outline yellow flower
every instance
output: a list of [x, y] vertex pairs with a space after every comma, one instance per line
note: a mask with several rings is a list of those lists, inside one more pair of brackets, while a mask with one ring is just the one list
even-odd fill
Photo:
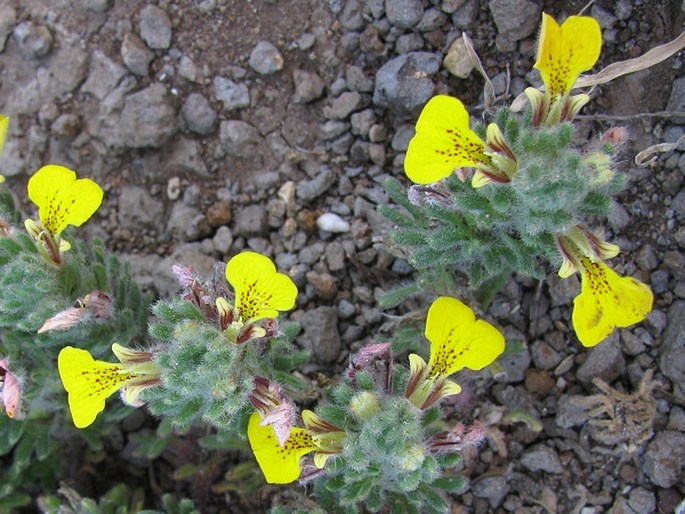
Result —
[[602, 240], [590, 232], [579, 227], [574, 227], [565, 235], [557, 238], [564, 261], [558, 273], [564, 279], [579, 270], [581, 278], [581, 292], [574, 300], [572, 320], [577, 337], [585, 347], [595, 346], [611, 334], [616, 327], [624, 328], [644, 320], [651, 311], [653, 302], [653, 295], [650, 289], [644, 284], [631, 277], [621, 277], [607, 266], [603, 260], [617, 255], [619, 248]]
[[577, 337], [584, 346], [588, 347], [596, 345], [610, 335], [615, 327], [624, 328], [644, 320], [652, 310], [653, 296], [651, 290], [644, 284], [631, 277], [621, 277], [600, 260], [593, 262], [585, 256], [580, 262], [581, 282], [581, 292], [574, 300], [574, 307], [572, 317], [573, 324]]
[[53, 236], [57, 236], [69, 225], [80, 226], [91, 217], [101, 204], [103, 197], [103, 192], [99, 185], [90, 179], [77, 179], [75, 172], [65, 167], [54, 165], [47, 165], [38, 170], [29, 180], [27, 188], [29, 197], [33, 203], [37, 205], [39, 210], [39, 217], [42, 227]]
[[262, 426], [260, 414], [256, 412], [252, 414], [249, 421], [247, 433], [251, 448], [267, 482], [273, 484], [283, 484], [292, 482], [298, 479], [301, 473], [300, 462], [301, 457], [315, 450], [314, 463], [319, 469], [323, 468], [328, 457], [335, 454], [340, 453], [345, 433], [338, 428], [323, 420], [311, 411], [306, 410], [301, 414], [306, 428], [292, 427], [289, 436], [281, 446], [271, 425]]
[[143, 389], [158, 384], [161, 370], [157, 364], [152, 361], [152, 354], [129, 349], [114, 343], [111, 348], [122, 364], [94, 360], [88, 351], [69, 346], [62, 349], [58, 357], [58, 368], [60, 377], [67, 393], [69, 406], [75, 426], [79, 428], [84, 428], [92, 424], [96, 417], [105, 408], [105, 399], [124, 387], [122, 398], [129, 405], [140, 406], [138, 396]]
[[525, 91], [533, 106], [533, 123], [536, 127], [540, 123], [550, 124], [571, 119], [590, 98], [586, 95], [568, 96], [580, 73], [591, 69], [599, 57], [602, 43], [600, 26], [597, 21], [590, 17], [580, 16], [569, 16], [560, 27], [551, 16], [543, 13], [536, 61], [533, 67], [539, 70], [545, 87], [544, 95], [533, 88], [529, 88]]
[[[9, 119], [7, 116], [0, 114], [0, 155], [1, 157], [8, 130]], [[5, 177], [0, 174], [0, 183], [3, 183], [5, 181]]]
[[504, 140], [496, 124], [488, 125], [486, 142], [482, 141], [476, 133], [469, 128], [469, 116], [462, 102], [450, 96], [439, 95], [432, 98], [424, 107], [416, 125], [416, 133], [409, 143], [404, 163], [405, 173], [412, 182], [419, 184], [426, 184], [436, 182], [450, 175], [456, 168], [473, 167], [477, 169], [472, 183], [475, 188], [491, 181], [498, 182], [509, 182], [516, 168], [516, 160]]
[[233, 288], [235, 293], [235, 307], [238, 312], [238, 319], [245, 323], [252, 322], [265, 318], [276, 318], [279, 312], [288, 310], [294, 307], [298, 291], [294, 283], [287, 275], [277, 272], [274, 264], [270, 259], [257, 253], [246, 251], [235, 256], [227, 263], [225, 271], [226, 279]]
[[426, 324], [425, 334], [430, 343], [430, 356], [428, 364], [417, 354], [410, 354], [410, 377], [405, 396], [417, 407], [424, 409], [443, 397], [458, 394], [461, 390], [459, 385], [449, 380], [449, 376], [464, 368], [479, 370], [493, 362], [504, 350], [504, 338], [498, 330], [484, 320], [476, 320], [474, 313], [470, 308], [458, 300], [450, 297], [438, 297], [429, 308]]

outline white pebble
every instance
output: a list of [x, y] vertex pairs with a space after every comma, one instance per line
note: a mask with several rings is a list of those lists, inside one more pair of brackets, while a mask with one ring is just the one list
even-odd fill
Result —
[[342, 233], [350, 231], [350, 224], [335, 213], [323, 213], [316, 221], [317, 226], [322, 230], [333, 233]]

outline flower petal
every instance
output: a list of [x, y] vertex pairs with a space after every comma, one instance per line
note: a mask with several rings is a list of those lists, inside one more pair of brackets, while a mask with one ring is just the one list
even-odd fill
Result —
[[597, 21], [591, 17], [579, 16], [569, 16], [560, 27], [551, 16], [543, 13], [542, 24], [538, 46], [537, 58], [534, 67], [540, 71], [543, 81], [550, 96], [553, 100], [560, 96], [565, 96], [569, 93], [579, 74], [592, 68], [600, 55], [602, 41], [601, 30]]
[[588, 347], [596, 345], [612, 333], [615, 327], [627, 327], [644, 320], [652, 309], [653, 297], [651, 290], [644, 284], [631, 277], [621, 277], [601, 261], [593, 262], [583, 257], [581, 273], [581, 293], [575, 298], [572, 318], [573, 324], [577, 337], [584, 346]]
[[75, 172], [65, 167], [54, 165], [50, 165], [40, 168], [28, 181], [28, 196], [39, 209], [39, 217], [44, 229], [55, 235], [59, 234], [69, 225], [80, 226], [91, 217], [101, 204], [103, 196], [103, 192], [99, 185], [90, 179], [77, 179]]
[[426, 324], [425, 335], [431, 343], [429, 366], [431, 376], [447, 377], [463, 368], [479, 370], [493, 362], [504, 350], [504, 338], [498, 330], [484, 320], [476, 320], [473, 311], [460, 301], [450, 297], [438, 297], [429, 308]]
[[234, 289], [236, 298], [235, 305], [238, 310], [243, 321], [277, 317], [279, 311], [285, 311], [290, 309], [294, 306], [298, 291], [294, 283], [287, 275], [277, 272], [274, 264], [270, 259], [255, 252], [243, 252], [231, 258], [226, 267], [225, 273], [228, 281]]
[[7, 134], [9, 122], [9, 117], [4, 115], [0, 114], [0, 157], [2, 153]]
[[80, 429], [89, 426], [104, 408], [106, 398], [122, 387], [130, 378], [130, 373], [122, 372], [119, 364], [97, 361], [86, 351], [68, 346], [61, 350], [58, 357], [58, 370], [65, 389], [68, 393], [69, 406], [75, 426]]
[[301, 471], [299, 462], [302, 456], [316, 449], [311, 436], [307, 431], [301, 428], [292, 428], [289, 437], [281, 448], [271, 425], [261, 426], [259, 413], [255, 412], [250, 417], [247, 433], [252, 450], [267, 482], [273, 484], [283, 484], [292, 482], [299, 478]]
[[404, 163], [405, 173], [412, 182], [422, 184], [433, 183], [450, 175], [455, 168], [475, 166], [480, 163], [489, 163], [488, 157], [484, 155], [484, 143], [469, 127], [469, 116], [462, 102], [455, 98], [444, 95], [434, 96], [425, 106], [416, 124], [416, 133], [409, 143]]

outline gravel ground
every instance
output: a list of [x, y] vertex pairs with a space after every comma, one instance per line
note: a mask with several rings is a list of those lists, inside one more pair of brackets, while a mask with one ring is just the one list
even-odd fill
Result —
[[[585, 1], [469, 0], [35, 0], [0, 1], [0, 110], [13, 118], [1, 168], [20, 198], [28, 176], [44, 163], [60, 163], [98, 181], [106, 191], [104, 204], [85, 231], [100, 238], [130, 263], [142, 284], [166, 296], [176, 291], [170, 265], [181, 261], [209, 274], [214, 263], [247, 248], [269, 255], [294, 278], [301, 292], [293, 317], [305, 327], [298, 343], [312, 350], [313, 362], [305, 372], [333, 376], [344, 367], [351, 350], [389, 336], [383, 332], [388, 317], [375, 305], [380, 293], [411, 275], [410, 267], [387, 250], [388, 223], [375, 210], [388, 199], [381, 184], [387, 176], [403, 177], [402, 160], [420, 108], [436, 92], [459, 96], [474, 114], [481, 112], [482, 79], [470, 71], [458, 38], [464, 30], [471, 36], [498, 93], [504, 100], [539, 82], [539, 74], [531, 71], [541, 10], [559, 19], [583, 9]], [[582, 130], [590, 134], [618, 124], [628, 125], [632, 139], [620, 166], [630, 179], [605, 232], [623, 250], [614, 267], [651, 285], [655, 298], [654, 310], [642, 325], [618, 332], [591, 351], [581, 347], [569, 329], [570, 307], [579, 282], [558, 280], [553, 272], [543, 284], [524, 279], [510, 280], [486, 313], [510, 338], [527, 341], [524, 351], [503, 358], [501, 373], [488, 383], [473, 382], [445, 411], [471, 419], [476, 416], [490, 424], [488, 443], [467, 457], [465, 472], [472, 480], [468, 493], [454, 500], [453, 512], [670, 513], [684, 498], [685, 430], [685, 153], [667, 152], [650, 168], [635, 168], [631, 157], [650, 144], [676, 141], [685, 131], [685, 83], [682, 54], [652, 69], [603, 86], [581, 117]], [[599, 66], [633, 57], [681, 33], [685, 12], [675, 0], [596, 1], [588, 11], [600, 21], [605, 42]], [[185, 490], [208, 512], [258, 512], [286, 489], [266, 487], [255, 497], [210, 489], [234, 465], [228, 457], [216, 465], [217, 473]], [[138, 462], [123, 450], [121, 469], [160, 473], [178, 461], [168, 454], [154, 462]], [[163, 476], [158, 487], [172, 491], [179, 486]], [[108, 484], [91, 484], [94, 493]]]

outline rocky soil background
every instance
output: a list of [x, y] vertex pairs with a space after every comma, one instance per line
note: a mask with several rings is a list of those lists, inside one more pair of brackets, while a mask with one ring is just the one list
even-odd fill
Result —
[[[12, 117], [1, 168], [18, 197], [23, 199], [27, 177], [45, 163], [60, 163], [96, 180], [106, 191], [104, 204], [86, 229], [129, 262], [142, 284], [166, 296], [176, 291], [170, 265], [181, 262], [209, 275], [215, 263], [247, 248], [269, 255], [294, 278], [301, 292], [293, 316], [304, 326], [297, 343], [312, 350], [311, 377], [333, 376], [345, 366], [349, 353], [367, 342], [387, 340], [388, 315], [375, 306], [381, 292], [411, 276], [411, 269], [388, 245], [389, 224], [375, 210], [388, 200], [381, 183], [389, 176], [403, 177], [402, 161], [419, 109], [435, 93], [458, 95], [476, 116], [481, 112], [483, 80], [472, 71], [458, 36], [468, 32], [503, 101], [540, 82], [532, 67], [541, 10], [559, 19], [582, 10], [584, 1], [474, 0], [72, 0], [0, 1], [0, 111]], [[503, 359], [501, 372], [485, 385], [463, 378], [465, 393], [445, 408], [457, 419], [481, 419], [491, 424], [488, 442], [465, 459], [471, 488], [454, 502], [453, 512], [580, 513], [584, 514], [672, 512], [684, 498], [685, 434], [685, 153], [668, 152], [650, 169], [635, 168], [631, 156], [650, 144], [674, 141], [685, 132], [683, 58], [681, 54], [648, 71], [604, 85], [581, 119], [581, 133], [592, 134], [618, 124], [629, 125], [632, 139], [620, 167], [631, 179], [605, 231], [623, 249], [613, 266], [650, 284], [655, 294], [655, 309], [644, 324], [618, 333], [590, 351], [581, 347], [569, 329], [570, 310], [579, 282], [557, 280], [553, 272], [543, 284], [523, 279], [511, 280], [486, 314], [513, 340], [527, 341], [524, 349]], [[109, 471], [81, 472], [75, 485], [81, 494], [96, 496], [120, 480], [145, 489], [151, 507], [157, 492], [175, 490], [193, 497], [206, 512], [259, 512], [267, 509], [275, 497], [298, 497], [300, 489], [264, 487], [258, 496], [219, 486], [235, 465], [235, 455], [225, 454], [200, 481], [172, 480], [173, 465], [188, 459], [169, 452], [151, 463], [132, 456], [136, 434], [150, 429], [151, 421], [138, 413], [110, 443]], [[599, 0], [587, 10], [601, 23], [605, 43], [598, 67], [638, 55], [677, 36], [683, 28], [683, 6], [674, 0]]]

